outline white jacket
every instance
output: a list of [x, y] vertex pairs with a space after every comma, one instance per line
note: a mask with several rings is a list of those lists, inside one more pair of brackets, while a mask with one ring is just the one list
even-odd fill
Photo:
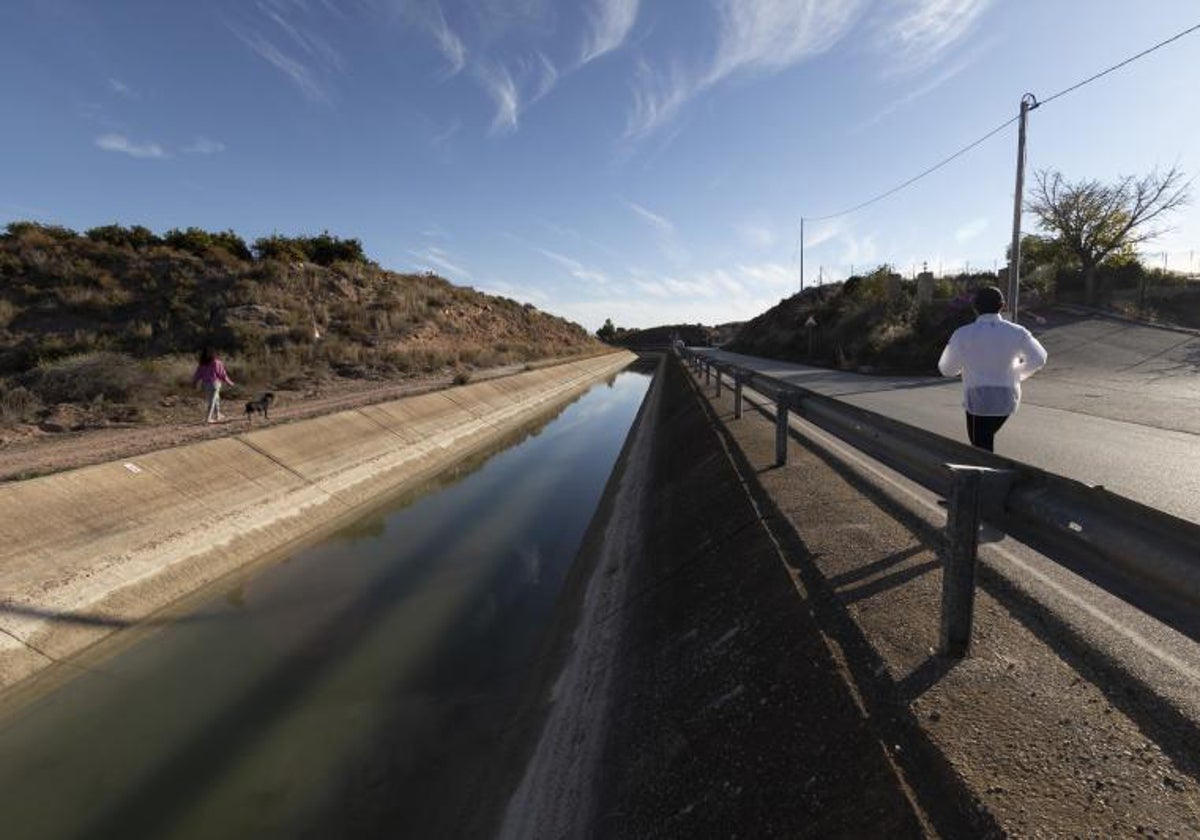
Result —
[[998, 314], [982, 314], [971, 324], [961, 327], [954, 332], [939, 361], [939, 369], [944, 376], [963, 375], [963, 405], [967, 413], [984, 416], [1006, 416], [1016, 412], [1021, 396], [1020, 382], [1045, 366], [1048, 353], [1026, 328], [1005, 320]]

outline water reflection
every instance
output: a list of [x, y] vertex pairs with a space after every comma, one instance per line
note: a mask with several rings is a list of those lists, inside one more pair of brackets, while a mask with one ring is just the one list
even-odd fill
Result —
[[103, 836], [208, 837], [249, 836], [441, 836], [486, 833], [502, 757], [516, 754], [508, 727], [568, 570], [649, 380], [643, 375], [625, 372], [522, 435], [519, 443], [440, 478], [438, 493], [400, 499], [325, 543], [230, 588], [198, 611], [208, 620], [175, 623], [9, 719], [0, 735], [0, 807], [7, 837]]

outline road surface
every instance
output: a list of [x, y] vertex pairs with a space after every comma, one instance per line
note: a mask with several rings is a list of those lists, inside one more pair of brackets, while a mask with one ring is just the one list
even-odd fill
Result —
[[[1048, 367], [1024, 383], [1023, 405], [997, 436], [996, 453], [1098, 486], [1195, 522], [1200, 522], [1200, 335], [1091, 316], [1051, 311], [1039, 322], [1026, 323], [1050, 353]], [[702, 350], [717, 359], [735, 363], [955, 439], [966, 440], [960, 381], [936, 377], [871, 376], [739, 355], [716, 349]]]

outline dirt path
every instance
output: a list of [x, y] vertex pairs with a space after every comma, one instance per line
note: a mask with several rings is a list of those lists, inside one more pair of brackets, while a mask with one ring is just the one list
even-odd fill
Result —
[[[184, 444], [242, 433], [249, 427], [241, 411], [249, 394], [236, 393], [223, 399], [227, 422], [209, 425], [202, 422], [203, 405], [201, 396], [185, 398], [161, 409], [161, 419], [157, 422], [65, 432], [46, 432], [33, 425], [0, 430], [0, 482], [19, 480], [132, 456]], [[279, 391], [269, 422], [274, 424], [307, 418], [449, 387], [454, 384], [452, 375], [439, 375], [399, 381], [337, 380], [312, 391]], [[511, 365], [473, 372], [472, 382], [509, 375], [523, 370], [524, 365]], [[254, 426], [263, 425], [261, 418], [256, 417]]]

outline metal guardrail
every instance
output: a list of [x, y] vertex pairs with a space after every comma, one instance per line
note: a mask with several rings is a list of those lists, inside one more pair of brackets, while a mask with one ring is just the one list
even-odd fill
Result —
[[[1193, 639], [1200, 640], [1200, 526], [1106, 490], [990, 453], [792, 384], [683, 349], [679, 355], [709, 382], [726, 376], [733, 380], [735, 419], [742, 415], [742, 390], [747, 386], [776, 403], [776, 463], [783, 466], [787, 458], [788, 415], [792, 412], [948, 500], [946, 574], [943, 581], [943, 652], [961, 657], [969, 644], [972, 596], [963, 594], [961, 579], [974, 580], [975, 540], [962, 535], [974, 532], [982, 519]], [[961, 633], [964, 610], [966, 633]], [[959, 588], [951, 595], [951, 581]], [[976, 490], [962, 489], [976, 483]]]

